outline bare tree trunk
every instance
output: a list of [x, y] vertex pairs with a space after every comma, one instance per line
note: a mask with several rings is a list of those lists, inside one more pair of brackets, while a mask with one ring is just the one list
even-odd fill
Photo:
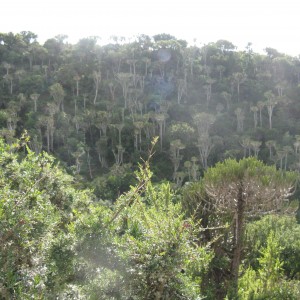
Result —
[[50, 131], [48, 125], [47, 128], [46, 132], [47, 136], [47, 152], [50, 152]]
[[244, 227], [244, 219], [245, 203], [243, 195], [243, 184], [241, 180], [239, 183], [237, 199], [236, 216], [235, 232], [234, 237], [234, 242], [235, 244], [233, 252], [233, 258], [231, 268], [231, 273], [233, 277], [234, 285], [237, 294], [238, 283], [239, 269], [241, 260], [242, 244], [243, 235]]
[[53, 153], [54, 149], [54, 128], [50, 128], [50, 149]]
[[163, 137], [163, 125], [161, 121], [159, 124], [159, 130], [160, 144], [160, 149], [162, 152]]
[[87, 160], [89, 172], [90, 178], [93, 179], [93, 176], [91, 166], [91, 160], [90, 155], [88, 150], [87, 152]]
[[12, 96], [13, 92], [13, 81], [11, 78], [10, 83], [10, 93]]

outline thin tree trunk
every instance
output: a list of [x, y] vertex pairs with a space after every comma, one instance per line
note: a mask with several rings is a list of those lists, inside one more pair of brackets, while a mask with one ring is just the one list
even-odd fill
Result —
[[48, 124], [46, 132], [47, 136], [47, 151], [49, 154], [50, 150], [50, 131], [48, 126], [49, 126]]
[[243, 183], [241, 182], [240, 181], [239, 186], [237, 198], [236, 216], [235, 235], [234, 240], [235, 244], [233, 252], [233, 258], [231, 268], [231, 273], [233, 277], [234, 285], [237, 294], [239, 271], [239, 269], [241, 260], [242, 244], [244, 225], [244, 218], [245, 202], [243, 196]]
[[91, 160], [90, 155], [88, 150], [87, 152], [87, 160], [89, 172], [90, 178], [93, 179], [92, 171], [91, 166]]

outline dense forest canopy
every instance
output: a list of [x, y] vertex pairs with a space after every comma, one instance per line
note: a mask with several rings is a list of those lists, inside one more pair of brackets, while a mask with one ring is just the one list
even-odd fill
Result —
[[[26, 129], [31, 137], [31, 148], [38, 154], [42, 149], [52, 153], [77, 173], [92, 181], [104, 176], [114, 165], [124, 174], [135, 165], [148, 146], [152, 136], [160, 136], [158, 155], [154, 165], [161, 171], [156, 173], [158, 180], [165, 179], [171, 180], [179, 187], [186, 180], [196, 180], [207, 167], [230, 157], [240, 158], [253, 155], [269, 164], [275, 164], [282, 169], [299, 170], [298, 104], [300, 73], [300, 62], [298, 58], [285, 55], [267, 47], [264, 55], [253, 52], [249, 43], [244, 51], [237, 51], [234, 45], [224, 39], [201, 47], [188, 46], [186, 42], [168, 34], [159, 34], [152, 37], [141, 35], [129, 42], [117, 37], [112, 38], [111, 44], [99, 46], [96, 37], [84, 38], [74, 45], [65, 42], [66, 36], [51, 38], [41, 45], [36, 40], [37, 36], [31, 32], [23, 32], [19, 34], [1, 33], [0, 53], [1, 69], [1, 115], [2, 135], [9, 141]], [[110, 195], [100, 195], [106, 198]]]
[[[129, 40], [114, 36], [107, 45], [99, 45], [96, 37], [87, 37], [73, 45], [66, 42], [66, 36], [62, 35], [49, 39], [41, 46], [35, 33], [25, 31], [18, 34], [0, 32], [0, 108], [1, 164], [0, 224], [4, 229], [0, 237], [2, 245], [0, 260], [0, 297], [7, 299], [28, 299], [32, 296], [41, 299], [88, 299], [201, 299], [202, 295], [210, 299], [236, 299], [260, 299], [255, 296], [263, 295], [269, 299], [299, 299], [299, 228], [294, 217], [298, 204], [296, 179], [300, 170], [300, 59], [283, 54], [272, 48], [265, 48], [265, 54], [254, 53], [250, 43], [240, 52], [230, 41], [222, 40], [199, 47], [168, 34], [142, 35]], [[279, 282], [283, 288], [271, 290]], [[293, 193], [295, 201], [288, 200]]]

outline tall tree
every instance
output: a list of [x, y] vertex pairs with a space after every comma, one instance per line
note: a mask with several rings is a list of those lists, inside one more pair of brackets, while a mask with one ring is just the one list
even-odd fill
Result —
[[262, 142], [258, 141], [251, 140], [250, 143], [251, 149], [252, 149], [254, 153], [254, 157], [258, 158], [256, 157], [258, 157], [258, 153], [259, 153]]
[[49, 88], [50, 95], [52, 96], [57, 106], [57, 109], [62, 111], [63, 113], [64, 111], [64, 106], [63, 101], [65, 96], [65, 92], [61, 84], [60, 83], [56, 83], [52, 85]]
[[100, 139], [102, 135], [103, 136], [106, 137], [107, 135], [107, 129], [110, 123], [110, 114], [106, 111], [97, 111], [96, 116], [96, 118], [94, 124], [99, 130], [100, 136]]
[[229, 93], [225, 91], [224, 90], [221, 94], [222, 98], [225, 100], [226, 106], [226, 110], [229, 111], [230, 103], [231, 103], [232, 95]]
[[204, 177], [204, 182], [206, 191], [211, 199], [216, 210], [221, 215], [229, 217], [232, 221], [232, 239], [233, 245], [232, 249], [231, 274], [236, 289], [239, 276], [239, 267], [242, 259], [243, 239], [245, 224], [247, 220], [247, 216], [259, 216], [266, 213], [279, 210], [286, 199], [290, 196], [295, 183], [296, 177], [294, 173], [287, 173], [283, 174], [277, 171], [275, 167], [265, 166], [262, 162], [258, 161], [254, 158], [249, 158], [238, 161], [230, 159], [222, 163], [218, 163], [214, 168], [208, 169]]
[[177, 84], [177, 103], [180, 104], [181, 104], [181, 101], [187, 90], [187, 84], [185, 79], [178, 79]]
[[212, 84], [215, 83], [215, 80], [211, 78], [207, 78], [206, 80], [206, 84], [203, 86], [205, 90], [206, 98], [206, 104], [207, 108], [208, 108], [211, 101], [212, 93]]
[[137, 150], [141, 151], [142, 137], [142, 129], [144, 128], [145, 124], [145, 122], [141, 121], [137, 121], [133, 123], [135, 130], [135, 150]]
[[77, 74], [76, 73], [73, 77], [73, 78], [76, 83], [76, 97], [80, 96], [79, 95], [79, 82], [81, 79], [81, 77]]
[[272, 150], [276, 148], [276, 142], [273, 140], [268, 140], [266, 143], [267, 148], [269, 149], [269, 159], [272, 159], [273, 155], [273, 154]]
[[235, 112], [237, 119], [237, 131], [239, 132], [243, 132], [244, 128], [244, 121], [245, 117], [244, 112], [241, 108], [236, 108], [234, 112]]
[[240, 144], [242, 147], [244, 151], [242, 152], [244, 153], [243, 156], [244, 159], [247, 155], [247, 150], [248, 152], [249, 157], [251, 153], [250, 154], [251, 145], [251, 141], [249, 137], [247, 136], [245, 136], [241, 139]]
[[246, 81], [247, 77], [248, 76], [244, 73], [241, 73], [237, 72], [239, 73], [234, 73], [233, 76], [233, 82], [236, 84], [237, 88], [237, 99], [239, 103], [240, 100], [240, 85]]
[[31, 100], [35, 101], [34, 102], [34, 112], [37, 112], [37, 102], [40, 96], [40, 94], [35, 93], [30, 95]]
[[175, 177], [177, 172], [179, 168], [180, 163], [183, 158], [184, 157], [180, 154], [180, 150], [184, 149], [185, 147], [185, 146], [181, 141], [180, 139], [176, 139], [176, 140], [171, 141], [170, 146], [170, 152], [171, 160], [173, 164], [173, 180], [175, 180]]
[[216, 120], [215, 116], [211, 114], [203, 112], [198, 113], [194, 114], [193, 119], [193, 121], [197, 129], [198, 135], [199, 137], [203, 135], [208, 135], [210, 127], [213, 125]]
[[259, 110], [259, 116], [260, 126], [261, 128], [263, 123], [262, 120], [262, 110], [265, 106], [265, 102], [261, 101], [258, 101], [257, 106]]
[[155, 117], [155, 119], [159, 126], [159, 132], [160, 144], [160, 148], [162, 151], [163, 139], [163, 133], [164, 133], [163, 129], [164, 125], [163, 127], [166, 118], [165, 114], [156, 114]]
[[122, 131], [124, 128], [125, 124], [124, 123], [120, 123], [118, 124], [111, 124], [111, 127], [115, 128], [116, 130], [117, 128], [118, 134], [118, 145], [120, 145], [121, 147], [122, 143]]
[[265, 104], [267, 108], [269, 119], [269, 128], [272, 129], [272, 121], [273, 111], [277, 103], [277, 101], [274, 94], [273, 95], [272, 91], [269, 91], [264, 94], [267, 99], [266, 104]]
[[106, 159], [107, 153], [107, 137], [103, 136], [96, 142], [96, 150], [98, 155], [98, 159], [100, 163], [102, 168], [106, 168], [108, 167], [107, 158]]
[[251, 108], [250, 108], [253, 113], [254, 121], [254, 129], [258, 128], [257, 127], [258, 121], [258, 107], [256, 106], [251, 106]]
[[118, 73], [116, 76], [119, 83], [121, 84], [122, 88], [123, 95], [124, 99], [124, 106], [125, 110], [127, 108], [128, 92], [129, 87], [131, 82], [131, 77], [133, 76], [129, 73]]
[[199, 151], [201, 162], [204, 169], [207, 169], [208, 165], [208, 157], [213, 147], [213, 142], [212, 138], [208, 135], [206, 134], [204, 134], [199, 137], [198, 138], [197, 147]]
[[93, 73], [93, 77], [95, 89], [95, 94], [94, 98], [93, 103], [96, 104], [98, 96], [99, 89], [101, 81], [101, 72], [99, 71], [94, 71]]

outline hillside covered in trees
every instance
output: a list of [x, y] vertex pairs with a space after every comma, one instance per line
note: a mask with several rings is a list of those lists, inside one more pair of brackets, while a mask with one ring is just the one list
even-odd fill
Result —
[[[1, 34], [0, 52], [1, 68], [1, 134], [9, 143], [26, 129], [31, 137], [30, 148], [37, 153], [43, 150], [53, 154], [76, 174], [80, 175], [105, 190], [112, 187], [124, 191], [128, 175], [146, 151], [153, 136], [160, 137], [153, 168], [157, 180], [168, 179], [180, 187], [184, 181], [196, 180], [207, 167], [227, 158], [240, 158], [253, 155], [268, 164], [276, 164], [277, 168], [299, 170], [300, 125], [298, 121], [300, 89], [300, 59], [284, 55], [273, 49], [266, 49], [266, 55], [253, 53], [250, 43], [243, 51], [237, 52], [234, 45], [227, 41], [218, 41], [199, 48], [166, 34], [150, 37], [142, 35], [129, 43], [116, 36], [109, 45], [99, 46], [95, 37], [80, 40], [76, 45], [64, 44], [64, 35], [47, 40], [43, 46], [38, 43], [34, 34], [29, 31], [18, 34]], [[99, 197], [111, 200], [117, 195], [99, 193]], [[113, 171], [118, 173], [119, 182], [115, 181]]]
[[18, 34], [0, 32], [0, 103], [1, 169], [0, 224], [3, 229], [0, 239], [2, 245], [0, 259], [0, 297], [7, 299], [144, 299], [230, 299], [300, 299], [300, 231], [295, 216], [298, 205], [296, 184], [300, 167], [300, 59], [283, 54], [271, 48], [265, 49], [265, 54], [253, 53], [250, 42], [241, 52], [229, 41], [222, 40], [199, 47], [163, 33], [152, 37], [142, 35], [130, 40], [114, 36], [109, 44], [99, 45], [96, 37], [84, 38], [74, 45], [67, 43], [65, 35], [52, 38], [41, 45], [32, 31]]

